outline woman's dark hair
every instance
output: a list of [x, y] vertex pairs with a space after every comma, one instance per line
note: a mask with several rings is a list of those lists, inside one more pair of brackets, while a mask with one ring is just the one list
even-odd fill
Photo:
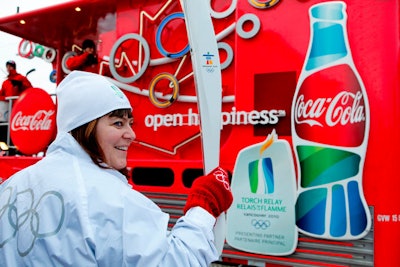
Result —
[[[71, 134], [81, 146], [88, 154], [94, 163], [98, 166], [102, 168], [110, 168], [103, 164], [104, 162], [105, 156], [100, 146], [97, 141], [96, 134], [96, 126], [98, 122], [99, 118], [78, 127], [71, 131]], [[125, 116], [132, 119], [132, 113], [130, 109], [119, 109], [111, 112], [105, 115], [106, 116], [123, 118]], [[125, 168], [119, 171], [126, 176], [128, 175], [128, 172], [125, 166]]]

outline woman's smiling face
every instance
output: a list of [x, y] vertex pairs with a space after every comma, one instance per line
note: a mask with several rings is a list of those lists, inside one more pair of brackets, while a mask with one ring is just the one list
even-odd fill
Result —
[[116, 116], [111, 116], [109, 114], [100, 118], [96, 126], [96, 135], [97, 141], [104, 155], [104, 161], [108, 166], [117, 170], [120, 170], [126, 167], [127, 163], [127, 152], [128, 148], [133, 141], [136, 137], [136, 136], [132, 128], [133, 119], [126, 116], [121, 118]]

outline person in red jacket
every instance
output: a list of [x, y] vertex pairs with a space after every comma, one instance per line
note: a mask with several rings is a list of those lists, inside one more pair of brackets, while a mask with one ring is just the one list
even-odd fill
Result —
[[24, 76], [16, 72], [16, 63], [12, 60], [10, 60], [6, 62], [6, 67], [9, 74], [8, 73], [7, 79], [3, 82], [2, 87], [0, 91], [0, 100], [4, 100], [6, 97], [13, 96], [18, 96], [24, 91], [27, 89], [32, 87], [32, 86], [29, 80]]
[[75, 56], [73, 56], [67, 59], [66, 64], [67, 68], [72, 71], [75, 70], [88, 71], [86, 72], [98, 73], [98, 60], [95, 42], [89, 39], [87, 39], [83, 41], [82, 46], [82, 53], [79, 54]]

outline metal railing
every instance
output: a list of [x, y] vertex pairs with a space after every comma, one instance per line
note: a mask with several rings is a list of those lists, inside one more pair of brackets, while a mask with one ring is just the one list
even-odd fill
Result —
[[[7, 127], [6, 132], [6, 140], [0, 140], [1, 141], [5, 142], [9, 148], [14, 148], [16, 147], [11, 144], [10, 132], [10, 128], [9, 126], [10, 124], [11, 114], [13, 103], [13, 101], [18, 99], [20, 97], [18, 96], [9, 96], [11, 97], [6, 97], [5, 100], [8, 101], [8, 114], [7, 121], [2, 121], [0, 122], [0, 126], [5, 126]], [[8, 151], [7, 150], [6, 155], [8, 155]]]

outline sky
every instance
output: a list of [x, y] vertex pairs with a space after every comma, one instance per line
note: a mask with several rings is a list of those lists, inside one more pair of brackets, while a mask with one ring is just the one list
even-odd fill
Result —
[[[24, 75], [33, 68], [36, 71], [31, 72], [27, 77], [34, 87], [42, 88], [50, 93], [53, 93], [56, 85], [50, 81], [50, 74], [53, 70], [52, 65], [37, 57], [30, 59], [23, 58], [18, 55], [18, 46], [22, 39], [18, 37], [0, 31], [0, 84], [6, 79], [7, 73], [5, 66], [5, 63], [9, 60], [14, 60], [16, 63], [18, 72]], [[0, 17], [4, 17], [15, 14], [17, 11], [17, 7], [19, 7], [19, 13], [24, 12], [48, 6], [63, 3], [71, 0], [16, 0], [10, 1], [4, 0], [0, 0], [1, 4], [0, 13]]]

